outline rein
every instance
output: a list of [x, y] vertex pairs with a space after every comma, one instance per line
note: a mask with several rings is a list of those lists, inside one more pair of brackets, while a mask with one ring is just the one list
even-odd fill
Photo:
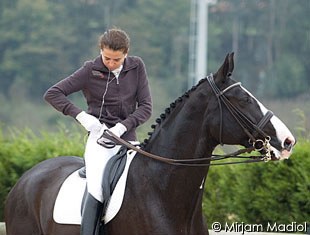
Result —
[[[271, 160], [270, 137], [264, 133], [263, 129], [274, 114], [270, 111], [267, 112], [257, 125], [253, 123], [239, 110], [224, 96], [225, 92], [242, 84], [239, 82], [233, 84], [221, 91], [219, 89], [216, 85], [212, 74], [207, 76], [207, 80], [218, 100], [220, 112], [220, 129], [219, 136], [220, 144], [223, 145], [222, 141], [223, 123], [223, 118], [222, 103], [225, 105], [231, 114], [244, 131], [249, 137], [249, 143], [252, 143], [252, 146], [247, 148], [241, 149], [232, 153], [223, 155], [210, 155], [212, 157], [188, 159], [177, 159], [167, 158], [147, 152], [136, 146], [122, 139], [107, 129], [97, 141], [97, 143], [107, 148], [112, 148], [117, 144], [122, 145], [141, 154], [146, 157], [162, 162], [173, 165], [178, 166], [200, 167], [216, 165], [222, 165], [246, 163], [261, 162], [266, 162]], [[206, 161], [214, 161], [227, 159], [228, 158], [234, 158], [247, 159], [247, 160], [213, 163], [206, 163]], [[240, 154], [246, 153], [250, 153], [253, 151], [263, 151], [266, 155], [252, 156], [240, 156]], [[264, 140], [254, 138], [255, 133], [258, 133], [264, 136]], [[105, 138], [113, 142], [104, 141]]]
[[[257, 150], [254, 146], [247, 148], [241, 149], [237, 151], [230, 154], [222, 155], [211, 155], [211, 157], [204, 158], [188, 159], [172, 159], [164, 157], [147, 152], [136, 146], [124, 140], [117, 136], [109, 130], [107, 129], [100, 138], [106, 138], [114, 142], [114, 145], [119, 144], [117, 145], [122, 145], [141, 154], [146, 157], [162, 162], [173, 165], [177, 166], [200, 167], [216, 165], [241, 164], [240, 163], [268, 162], [272, 158], [268, 154], [259, 156], [240, 156], [239, 154], [245, 153], [249, 153], [255, 150], [259, 151], [260, 150], [269, 148], [269, 141], [265, 142], [263, 147]], [[243, 159], [248, 158], [248, 160], [237, 161], [217, 163], [204, 163], [204, 161], [211, 161], [227, 159], [228, 158], [239, 158]], [[97, 143], [103, 145], [101, 141], [97, 141]]]

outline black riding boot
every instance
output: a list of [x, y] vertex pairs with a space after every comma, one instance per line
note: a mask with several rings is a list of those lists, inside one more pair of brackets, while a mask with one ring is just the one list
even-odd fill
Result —
[[100, 203], [102, 202], [96, 200], [90, 193], [87, 193], [86, 196], [85, 201], [82, 212], [82, 216], [81, 229], [80, 235], [99, 235], [100, 226], [100, 222], [103, 208], [103, 203]]

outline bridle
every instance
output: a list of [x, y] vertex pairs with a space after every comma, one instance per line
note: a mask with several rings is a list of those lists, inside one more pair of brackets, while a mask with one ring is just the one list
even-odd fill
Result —
[[[262, 130], [274, 114], [270, 111], [267, 112], [258, 124], [253, 123], [236, 107], [224, 96], [225, 92], [242, 84], [239, 82], [233, 84], [221, 91], [219, 89], [216, 85], [212, 74], [207, 76], [207, 80], [217, 98], [220, 111], [220, 122], [219, 141], [222, 146], [223, 118], [222, 102], [225, 105], [231, 114], [244, 131], [249, 136], [249, 140], [252, 144], [252, 146], [245, 148], [229, 154], [219, 155], [212, 154], [211, 157], [191, 159], [175, 159], [159, 156], [145, 151], [138, 146], [130, 143], [122, 139], [107, 129], [98, 140], [97, 143], [107, 148], [113, 148], [116, 144], [125, 146], [130, 149], [139, 153], [146, 157], [152, 158], [152, 159], [177, 166], [181, 166], [200, 167], [214, 165], [223, 165], [244, 163], [263, 162], [271, 160], [270, 137]], [[247, 159], [247, 160], [216, 163], [206, 163], [206, 161], [211, 161], [227, 159], [228, 158], [234, 158]], [[252, 156], [242, 156], [239, 154], [250, 153], [253, 151], [263, 151], [266, 155]], [[264, 136], [264, 139], [256, 139], [254, 136], [256, 132]], [[109, 140], [113, 142], [100, 141], [101, 138]]]
[[[222, 146], [223, 144], [222, 140], [223, 124], [223, 116], [222, 103], [224, 104], [230, 113], [246, 134], [249, 138], [249, 143], [252, 143], [256, 150], [260, 150], [268, 145], [271, 138], [263, 130], [263, 129], [273, 116], [272, 112], [268, 110], [258, 124], [253, 123], [250, 119], [245, 116], [240, 110], [229, 101], [225, 95], [225, 92], [237, 86], [241, 86], [241, 83], [239, 82], [233, 84], [221, 91], [219, 89], [216, 85], [212, 73], [206, 77], [213, 91], [217, 98], [220, 112], [220, 120], [219, 141]], [[256, 139], [254, 135], [258, 133], [263, 136], [265, 140]], [[270, 155], [270, 149], [268, 148], [265, 150], [269, 150]]]

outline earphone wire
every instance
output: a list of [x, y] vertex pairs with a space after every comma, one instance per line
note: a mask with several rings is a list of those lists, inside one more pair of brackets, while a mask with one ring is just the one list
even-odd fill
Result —
[[105, 90], [102, 97], [102, 101], [100, 109], [99, 120], [99, 122], [102, 116], [103, 107], [105, 102], [105, 97], [107, 93], [109, 84], [117, 77], [115, 76], [110, 80], [111, 73], [110, 69], [109, 72], [107, 82], [105, 88]]

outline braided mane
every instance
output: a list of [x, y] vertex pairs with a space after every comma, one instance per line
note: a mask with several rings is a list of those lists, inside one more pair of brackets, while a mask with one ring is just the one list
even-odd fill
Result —
[[207, 80], [208, 79], [204, 78], [200, 80], [197, 85], [195, 85], [190, 89], [183, 94], [170, 104], [168, 108], [166, 108], [164, 112], [160, 114], [158, 118], [157, 117], [155, 121], [156, 123], [151, 125], [151, 128], [154, 130], [150, 132], [148, 132], [149, 137], [145, 139], [144, 140], [142, 144], [141, 142], [141, 148], [144, 149], [147, 145], [149, 142], [152, 135], [156, 129], [160, 127], [160, 125], [164, 119], [166, 119], [168, 115], [172, 112], [172, 110], [176, 108], [178, 104], [180, 104], [184, 99], [189, 97], [191, 93], [195, 91], [199, 86]]

